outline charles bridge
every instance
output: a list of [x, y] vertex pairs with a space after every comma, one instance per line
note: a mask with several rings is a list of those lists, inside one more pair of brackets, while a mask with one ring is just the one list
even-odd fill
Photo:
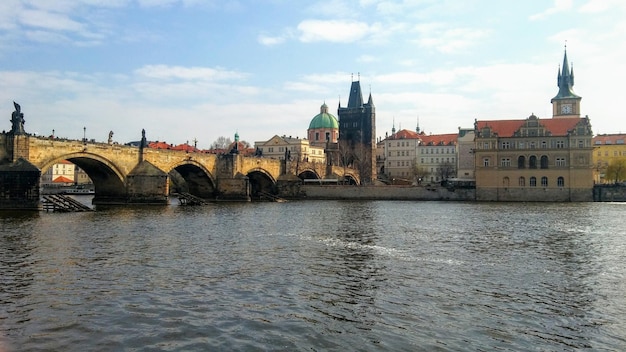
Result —
[[178, 191], [208, 200], [251, 200], [263, 195], [268, 195], [287, 198], [298, 197], [303, 179], [323, 179], [343, 177], [359, 182], [358, 174], [355, 170], [321, 163], [312, 163], [295, 160], [280, 160], [260, 157], [244, 156], [237, 153], [217, 154], [148, 148], [144, 130], [140, 146], [121, 145], [109, 142], [98, 143], [93, 141], [50, 138], [31, 135], [24, 131], [23, 120], [18, 104], [13, 114], [11, 131], [0, 134], [0, 209], [38, 209], [40, 205], [40, 185], [42, 172], [63, 160], [68, 160], [85, 171], [94, 183], [95, 191], [93, 204], [165, 204], [169, 203], [170, 185]]

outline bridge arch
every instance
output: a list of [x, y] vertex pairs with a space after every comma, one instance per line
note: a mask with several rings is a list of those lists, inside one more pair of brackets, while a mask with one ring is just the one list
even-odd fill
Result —
[[195, 196], [207, 199], [216, 197], [216, 185], [215, 178], [207, 168], [199, 162], [192, 160], [187, 160], [171, 167], [168, 173], [173, 186], [170, 190], [170, 192], [189, 193]]
[[305, 179], [319, 179], [321, 178], [318, 173], [314, 170], [310, 169], [305, 169], [307, 170], [304, 170], [297, 175], [300, 179], [304, 180]]
[[257, 198], [261, 198], [264, 193], [275, 195], [276, 193], [276, 181], [272, 175], [264, 169], [260, 168], [256, 168], [249, 170], [246, 176], [248, 177], [250, 186], [250, 195], [253, 199]]
[[109, 160], [96, 154], [81, 152], [76, 152], [59, 156], [53, 159], [46, 161], [41, 167], [42, 172], [50, 168], [63, 160], [68, 160], [80, 168], [85, 171], [94, 184], [95, 193], [94, 204], [106, 199], [125, 199], [126, 195], [126, 178], [119, 168]]

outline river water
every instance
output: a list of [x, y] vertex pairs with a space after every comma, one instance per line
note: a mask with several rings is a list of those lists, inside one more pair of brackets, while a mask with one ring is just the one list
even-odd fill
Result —
[[0, 213], [0, 351], [478, 351], [511, 350], [519, 351], [626, 350], [626, 203], [509, 203], [296, 201], [283, 203], [221, 203], [198, 207], [179, 206], [99, 209], [90, 213]]

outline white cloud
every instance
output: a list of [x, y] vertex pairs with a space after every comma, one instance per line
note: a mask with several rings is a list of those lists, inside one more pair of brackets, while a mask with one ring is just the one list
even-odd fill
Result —
[[214, 68], [195, 67], [169, 66], [165, 65], [147, 65], [134, 71], [136, 74], [145, 77], [154, 79], [167, 80], [177, 79], [178, 80], [195, 80], [216, 81], [239, 80], [246, 78], [248, 74], [240, 72], [221, 69], [222, 68], [212, 69]]
[[573, 6], [573, 0], [554, 0], [554, 5], [547, 9], [542, 12], [532, 15], [529, 18], [531, 21], [540, 20], [550, 16], [554, 14], [570, 10]]
[[286, 35], [281, 36], [277, 36], [259, 35], [257, 39], [260, 44], [268, 46], [278, 45], [284, 43], [286, 39]]
[[365, 22], [332, 20], [304, 20], [297, 27], [300, 32], [300, 40], [303, 42], [312, 42], [325, 41], [343, 43], [353, 42], [363, 38], [370, 32], [370, 28]]
[[452, 53], [467, 49], [482, 40], [490, 34], [488, 30], [469, 28], [450, 28], [449, 24], [441, 23], [427, 23], [418, 25], [414, 28], [420, 35], [416, 42], [421, 46], [427, 48], [431, 48], [443, 53]]

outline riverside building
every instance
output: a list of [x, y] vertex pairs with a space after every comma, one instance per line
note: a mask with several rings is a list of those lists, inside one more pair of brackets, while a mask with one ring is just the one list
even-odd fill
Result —
[[565, 51], [562, 68], [557, 77], [558, 93], [551, 101], [553, 108], [553, 117], [541, 119], [533, 114], [526, 119], [516, 120], [475, 120], [475, 133], [474, 155], [475, 159], [476, 199], [483, 201], [591, 201], [593, 197], [592, 150], [592, 140], [593, 136], [589, 117], [580, 117], [580, 97], [573, 92], [574, 74], [569, 65]]

